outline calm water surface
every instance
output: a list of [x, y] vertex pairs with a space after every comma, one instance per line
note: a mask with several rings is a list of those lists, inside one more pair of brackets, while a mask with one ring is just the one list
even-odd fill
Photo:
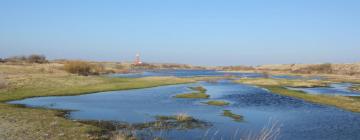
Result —
[[[13, 104], [23, 104], [34, 107], [44, 107], [56, 109], [76, 110], [70, 113], [71, 119], [92, 120], [101, 120], [118, 121], [132, 123], [141, 123], [154, 121], [156, 115], [175, 115], [180, 113], [184, 113], [192, 116], [197, 119], [210, 123], [212, 125], [205, 128], [198, 128], [183, 130], [173, 129], [165, 131], [154, 131], [152, 135], [158, 135], [168, 139], [176, 139], [180, 140], [187, 139], [233, 139], [236, 133], [236, 139], [246, 136], [250, 133], [257, 133], [271, 120], [277, 121], [282, 125], [279, 140], [304, 140], [308, 139], [325, 140], [356, 140], [360, 139], [360, 114], [346, 111], [332, 107], [314, 104], [289, 97], [282, 96], [271, 93], [264, 89], [253, 86], [237, 84], [224, 80], [216, 83], [198, 82], [200, 83], [167, 86], [134, 90], [105, 92], [76, 96], [31, 98], [24, 100], [9, 102]], [[180, 99], [174, 98], [175, 94], [190, 92], [189, 86], [204, 86], [211, 97], [210, 99]], [[212, 99], [231, 101], [231, 105], [225, 107], [209, 106], [201, 103]], [[234, 113], [244, 116], [244, 122], [237, 122], [227, 117], [221, 115], [224, 109], [230, 110]]]
[[324, 87], [306, 88], [288, 88], [294, 90], [298, 90], [306, 92], [310, 94], [319, 94], [328, 95], [332, 95], [337, 96], [335, 95], [348, 96], [360, 96], [360, 92], [358, 91], [353, 91], [349, 90], [350, 86], [351, 88], [353, 84], [349, 83], [333, 83], [335, 84], [330, 84], [330, 86], [328, 87]]

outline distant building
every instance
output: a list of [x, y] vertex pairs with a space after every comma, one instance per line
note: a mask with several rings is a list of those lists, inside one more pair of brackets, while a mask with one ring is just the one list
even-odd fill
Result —
[[139, 52], [138, 54], [137, 52], [136, 57], [134, 63], [136, 65], [141, 65], [143, 62], [141, 60]]

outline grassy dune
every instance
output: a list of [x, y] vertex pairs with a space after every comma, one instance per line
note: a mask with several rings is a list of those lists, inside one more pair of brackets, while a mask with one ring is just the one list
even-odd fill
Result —
[[68, 120], [63, 117], [61, 111], [32, 108], [25, 108], [17, 106], [5, 104], [4, 102], [32, 97], [45, 96], [59, 96], [76, 95], [97, 92], [105, 91], [122, 90], [142, 88], [194, 82], [197, 80], [190, 78], [160, 77], [134, 78], [113, 78], [102, 76], [80, 76], [69, 74], [61, 70], [61, 65], [57, 64], [34, 64], [32, 65], [0, 65], [0, 73], [5, 79], [7, 84], [5, 88], [0, 88], [0, 139], [5, 138], [17, 140], [18, 139], [55, 139], [85, 139], [96, 138], [101, 131], [100, 129], [94, 126]]
[[[328, 82], [318, 81], [314, 82], [310, 81], [307, 81], [310, 83], [306, 83], [306, 81], [286, 80], [274, 79], [268, 80], [264, 80], [259, 78], [255, 78], [253, 79], [245, 79], [237, 80], [236, 82], [240, 83], [251, 84], [259, 86], [267, 89], [274, 93], [281, 95], [293, 97], [307, 101], [315, 103], [333, 106], [354, 112], [360, 112], [360, 99], [355, 97], [334, 96], [326, 95], [321, 95], [309, 94], [305, 93], [305, 92], [292, 90], [285, 88], [285, 86], [300, 87], [306, 87], [323, 86]], [[271, 82], [266, 82], [269, 81]]]

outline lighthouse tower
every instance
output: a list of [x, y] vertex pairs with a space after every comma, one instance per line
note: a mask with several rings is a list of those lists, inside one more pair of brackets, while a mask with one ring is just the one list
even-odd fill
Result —
[[134, 64], [137, 65], [141, 65], [142, 63], [140, 56], [139, 52], [138, 54], [137, 52]]

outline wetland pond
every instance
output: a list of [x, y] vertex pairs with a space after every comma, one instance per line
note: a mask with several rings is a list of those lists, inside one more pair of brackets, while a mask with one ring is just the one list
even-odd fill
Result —
[[[198, 120], [198, 124], [188, 124], [184, 127], [175, 125], [172, 127], [151, 130], [147, 129], [135, 130], [137, 136], [143, 139], [152, 139], [155, 137], [160, 137], [164, 139], [189, 140], [217, 139], [232, 140], [245, 138], [250, 134], [256, 134], [260, 132], [263, 127], [271, 121], [275, 121], [279, 124], [280, 132], [278, 139], [283, 140], [304, 140], [308, 139], [325, 140], [355, 140], [360, 139], [360, 114], [342, 110], [337, 108], [323, 105], [314, 104], [297, 99], [274, 94], [264, 89], [249, 85], [239, 84], [226, 80], [222, 80], [217, 82], [201, 82], [190, 84], [173, 85], [142, 89], [104, 92], [75, 96], [51, 97], [44, 97], [32, 98], [9, 102], [12, 104], [22, 104], [32, 107], [43, 107], [47, 108], [72, 110], [69, 115], [69, 118], [77, 120], [95, 120], [124, 122], [130, 124], [136, 124], [147, 123], [156, 121], [156, 116], [170, 116], [180, 114], [186, 114]], [[192, 92], [189, 87], [201, 86], [208, 90], [206, 93], [210, 95], [210, 99], [187, 99], [173, 98], [177, 94]], [[226, 106], [211, 106], [203, 103], [209, 100], [220, 100], [229, 102], [230, 104]], [[240, 121], [223, 115], [224, 110], [228, 110], [243, 117]], [[258, 74], [242, 74], [249, 76], [261, 76]], [[207, 75], [200, 72], [198, 75]], [[185, 74], [186, 76], [190, 75], [195, 76], [191, 74]]]

